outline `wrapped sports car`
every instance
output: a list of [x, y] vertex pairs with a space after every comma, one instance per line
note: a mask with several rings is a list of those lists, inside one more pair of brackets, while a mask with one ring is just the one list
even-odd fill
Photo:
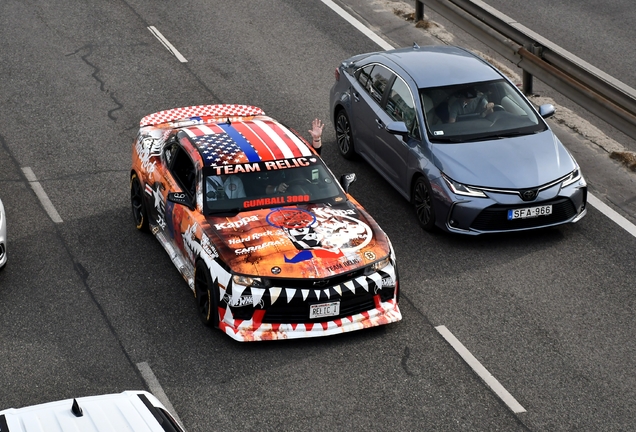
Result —
[[146, 116], [141, 120], [139, 133], [133, 144], [130, 189], [134, 221], [138, 230], [150, 230], [163, 246], [194, 294], [199, 315], [206, 325], [217, 327], [238, 341], [250, 341], [325, 336], [400, 321], [401, 315], [398, 305], [398, 277], [394, 252], [388, 237], [347, 191], [356, 176], [348, 173], [338, 182], [320, 158], [304, 139], [256, 107], [243, 105], [206, 105], [167, 110]]

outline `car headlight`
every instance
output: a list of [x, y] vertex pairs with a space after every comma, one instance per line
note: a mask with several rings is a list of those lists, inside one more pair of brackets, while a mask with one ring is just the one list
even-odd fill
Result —
[[390, 258], [388, 255], [387, 257], [376, 262], [369, 266], [365, 269], [365, 275], [369, 275], [378, 271], [382, 269], [390, 264]]
[[442, 177], [445, 181], [454, 194], [475, 197], [480, 197], [487, 198], [486, 194], [482, 191], [478, 189], [459, 183], [442, 174]]
[[563, 181], [562, 183], [562, 187], [565, 187], [580, 180], [582, 176], [580, 169], [578, 167], [570, 173]]
[[248, 287], [253, 286], [257, 287], [261, 287], [265, 285], [261, 279], [262, 278], [253, 277], [242, 275], [234, 275], [232, 278], [234, 283], [240, 285], [242, 285]]

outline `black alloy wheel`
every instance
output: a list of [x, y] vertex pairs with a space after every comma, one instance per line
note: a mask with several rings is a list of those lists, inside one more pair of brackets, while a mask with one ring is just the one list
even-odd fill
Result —
[[137, 229], [145, 232], [149, 231], [148, 220], [147, 214], [144, 203], [144, 196], [143, 198], [144, 191], [141, 185], [141, 183], [136, 173], [133, 173], [130, 180], [131, 202], [133, 218]]
[[203, 261], [198, 261], [195, 270], [195, 296], [197, 308], [197, 312], [202, 321], [206, 326], [213, 327], [218, 327], [218, 297], [219, 293], [217, 285], [212, 281], [209, 269]]
[[355, 159], [356, 155], [354, 146], [354, 142], [351, 131], [351, 126], [347, 115], [343, 108], [337, 112], [336, 116], [335, 129], [338, 148], [343, 157], [350, 160]]
[[435, 215], [433, 207], [433, 202], [432, 191], [428, 180], [424, 177], [419, 177], [416, 181], [413, 190], [413, 204], [418, 222], [425, 231], [432, 231], [435, 227]]

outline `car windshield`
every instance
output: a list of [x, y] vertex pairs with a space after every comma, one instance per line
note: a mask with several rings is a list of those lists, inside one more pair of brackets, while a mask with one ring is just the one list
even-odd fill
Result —
[[537, 133], [547, 129], [546, 124], [521, 94], [519, 90], [504, 79], [494, 81], [441, 87], [420, 89], [420, 97], [426, 119], [429, 139], [433, 142], [447, 142], [451, 143], [499, 138]]
[[206, 213], [236, 212], [267, 207], [276, 207], [306, 203], [329, 202], [334, 203], [343, 202], [346, 198], [341, 188], [331, 173], [318, 157], [300, 157], [275, 161], [248, 163], [215, 167], [205, 167], [204, 172], [203, 193]]

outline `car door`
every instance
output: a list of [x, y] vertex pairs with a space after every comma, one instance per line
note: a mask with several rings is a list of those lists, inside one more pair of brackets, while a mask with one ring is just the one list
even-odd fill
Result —
[[159, 163], [154, 165], [152, 170], [149, 170], [148, 182], [145, 187], [146, 207], [148, 214], [149, 225], [160, 241], [165, 241], [164, 236], [167, 228], [166, 219], [166, 208], [167, 196], [169, 192], [174, 190], [177, 186], [176, 182], [170, 173], [169, 168], [179, 150], [178, 144], [174, 138], [168, 141], [163, 147], [159, 156]]
[[[377, 136], [374, 142], [374, 151], [377, 156], [378, 164], [384, 175], [395, 187], [404, 193], [409, 194], [408, 169], [409, 159], [412, 149], [421, 143], [420, 130], [414, 97], [405, 80], [400, 77], [396, 76], [383, 102], [383, 112], [379, 114], [376, 120], [377, 130]], [[403, 136], [390, 133], [384, 127], [390, 122], [404, 122], [409, 136]]]
[[358, 70], [355, 75], [357, 80], [353, 83], [351, 118], [352, 131], [357, 151], [376, 167], [378, 163], [375, 151], [376, 147], [377, 131], [380, 127], [377, 121], [379, 116], [383, 113], [381, 106], [386, 90], [390, 87], [395, 75], [384, 66], [377, 64], [370, 64]]
[[[188, 153], [176, 139], [165, 146], [162, 155], [162, 169], [154, 171], [153, 176], [154, 181], [151, 186], [153, 199], [149, 220], [156, 236], [169, 253], [173, 262], [180, 264], [178, 268], [188, 261], [186, 247], [184, 243], [183, 234], [189, 230], [194, 231], [197, 210], [195, 204], [195, 198], [197, 179], [197, 171], [194, 163]], [[187, 198], [181, 201], [191, 203], [192, 207], [167, 199], [170, 193], [184, 194]], [[192, 263], [187, 263], [189, 268]]]

